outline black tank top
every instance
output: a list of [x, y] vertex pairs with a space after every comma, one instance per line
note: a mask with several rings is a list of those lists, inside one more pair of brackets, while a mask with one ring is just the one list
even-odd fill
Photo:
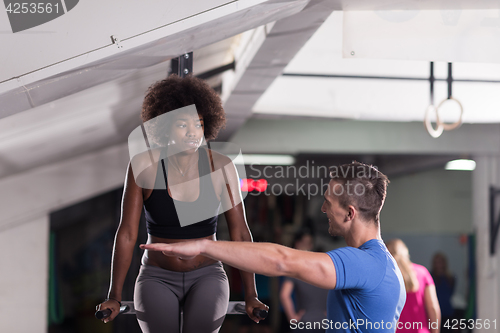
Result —
[[[150, 197], [144, 201], [144, 206], [146, 222], [147, 232], [152, 235], [157, 237], [175, 239], [188, 239], [199, 238], [209, 236], [216, 232], [220, 203], [215, 192], [210, 175], [211, 171], [206, 149], [200, 147], [199, 152], [198, 168], [200, 180], [199, 181], [199, 196], [197, 200], [193, 202], [185, 202], [172, 199], [168, 193], [167, 172], [167, 161], [162, 158], [158, 164], [155, 185]], [[209, 217], [205, 219], [200, 218], [200, 216]], [[181, 221], [178, 219], [181, 214]]]

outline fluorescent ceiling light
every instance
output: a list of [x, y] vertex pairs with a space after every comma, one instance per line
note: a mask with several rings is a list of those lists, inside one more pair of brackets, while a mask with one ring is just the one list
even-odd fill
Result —
[[445, 167], [445, 170], [455, 170], [470, 171], [474, 170], [476, 166], [476, 162], [473, 160], [461, 159], [457, 159], [459, 160], [453, 160], [448, 162]]
[[295, 158], [290, 155], [281, 155], [259, 154], [241, 154], [237, 155], [227, 155], [232, 159], [235, 164], [244, 165], [250, 165], [254, 164], [263, 165], [293, 165], [295, 162]]

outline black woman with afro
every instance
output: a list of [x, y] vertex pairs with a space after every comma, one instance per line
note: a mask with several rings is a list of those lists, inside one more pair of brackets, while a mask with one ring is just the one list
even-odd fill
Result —
[[[112, 257], [111, 281], [107, 299], [98, 306], [98, 310], [111, 309], [113, 313], [103, 321], [112, 321], [119, 313], [123, 284], [130, 265], [137, 238], [141, 213], [144, 208], [148, 236], [147, 243], [174, 243], [197, 239], [216, 240], [216, 229], [218, 216], [222, 211], [228, 224], [231, 241], [253, 241], [246, 220], [237, 171], [230, 158], [207, 148], [206, 141], [216, 138], [220, 129], [225, 126], [225, 115], [219, 95], [202, 80], [192, 76], [182, 78], [172, 75], [167, 78], [157, 82], [148, 89], [141, 109], [142, 129], [148, 131], [148, 151], [136, 158], [147, 160], [153, 156], [151, 164], [138, 175], [139, 169], [133, 167], [132, 159], [127, 171], [122, 202], [121, 219], [116, 235]], [[145, 250], [135, 284], [134, 299], [138, 323], [144, 333], [155, 333], [180, 332], [180, 312], [183, 311], [183, 333], [207, 333], [218, 332], [224, 320], [229, 300], [229, 283], [221, 262], [201, 255], [187, 258], [167, 256], [161, 252]], [[249, 317], [256, 322], [262, 319], [253, 314], [254, 309], [268, 310], [267, 306], [258, 300], [254, 274], [241, 271], [245, 294], [246, 311]], [[149, 179], [149, 183], [138, 179]]]

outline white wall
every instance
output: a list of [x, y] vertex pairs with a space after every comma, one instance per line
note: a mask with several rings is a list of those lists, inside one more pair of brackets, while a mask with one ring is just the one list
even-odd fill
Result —
[[358, 153], [381, 154], [486, 154], [499, 152], [500, 132], [500, 124], [463, 124], [458, 130], [447, 132], [437, 139], [433, 139], [426, 131], [422, 122], [379, 122], [305, 118], [278, 118], [269, 119], [250, 118], [230, 140], [240, 146], [243, 153], [267, 153], [296, 154], [301, 152], [333, 154], [337, 153], [354, 154]]
[[438, 169], [405, 176], [391, 178], [388, 188], [387, 198], [381, 213], [382, 231], [393, 233], [418, 233], [422, 234], [435, 233], [472, 233], [472, 204], [471, 171], [447, 171], [443, 169]]
[[48, 300], [48, 274], [49, 252], [49, 220], [47, 215], [18, 223], [15, 227], [0, 232], [0, 265], [1, 269], [0, 280], [0, 332], [19, 333], [39, 333], [47, 331]]
[[[488, 156], [478, 156], [475, 158], [477, 165], [473, 175], [473, 207], [474, 229], [477, 236], [476, 245], [476, 282], [477, 288], [476, 297], [478, 305], [477, 310], [477, 318], [494, 320], [499, 319], [500, 307], [500, 240], [497, 238], [496, 247], [496, 255], [490, 256], [489, 221], [490, 217], [489, 190], [490, 185], [500, 189], [500, 158], [497, 154]], [[483, 329], [474, 331], [476, 333], [482, 332], [486, 333], [492, 330]]]
[[48, 212], [55, 210], [121, 186], [124, 180], [128, 159], [127, 145], [118, 145], [53, 165], [41, 167], [24, 173], [1, 179], [0, 180], [0, 332], [38, 333], [47, 331], [49, 242], [49, 225]]

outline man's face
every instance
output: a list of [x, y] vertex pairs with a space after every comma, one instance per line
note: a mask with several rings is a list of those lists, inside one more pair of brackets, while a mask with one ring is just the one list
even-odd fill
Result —
[[321, 211], [326, 214], [329, 222], [329, 227], [328, 231], [330, 235], [335, 236], [344, 236], [345, 223], [344, 222], [348, 212], [347, 210], [340, 206], [338, 196], [333, 193], [340, 193], [339, 187], [343, 184], [331, 180], [329, 184], [327, 189], [324, 194], [324, 202], [321, 208]]

